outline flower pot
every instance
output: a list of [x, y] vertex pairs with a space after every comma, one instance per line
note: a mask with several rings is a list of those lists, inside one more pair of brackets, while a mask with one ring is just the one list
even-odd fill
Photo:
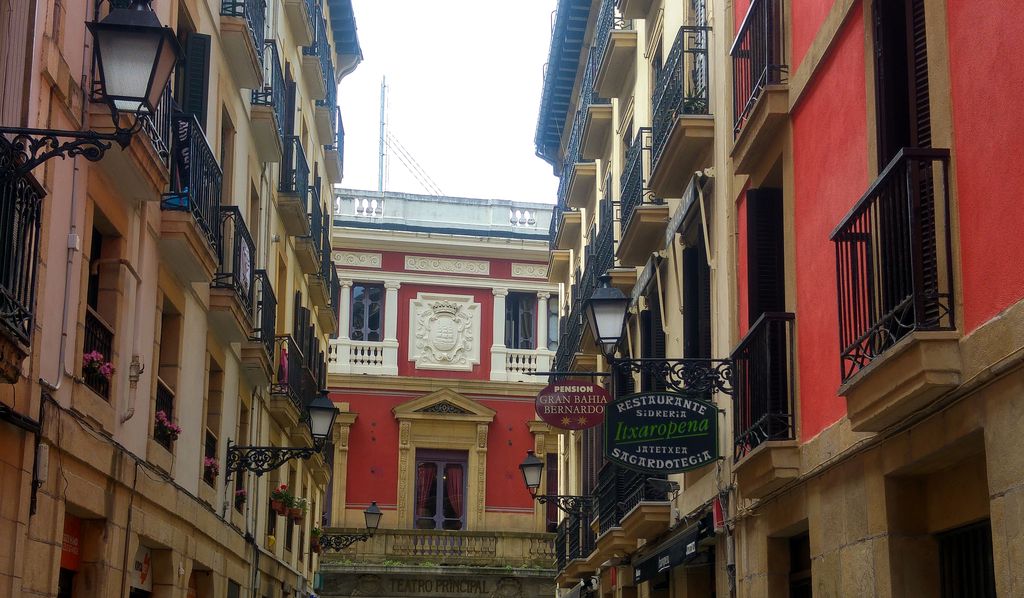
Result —
[[288, 515], [293, 521], [297, 523], [301, 521], [303, 516], [302, 509], [293, 507], [288, 509]]
[[283, 501], [277, 500], [271, 500], [271, 509], [279, 515], [285, 515], [287, 511]]
[[311, 539], [311, 548], [312, 552], [319, 554], [321, 550], [319, 539], [316, 536]]

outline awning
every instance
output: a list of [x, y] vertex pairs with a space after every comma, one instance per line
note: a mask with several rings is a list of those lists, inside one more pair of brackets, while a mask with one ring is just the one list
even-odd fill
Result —
[[669, 569], [683, 565], [691, 566], [710, 563], [710, 553], [701, 545], [701, 541], [714, 535], [713, 524], [710, 515], [706, 515], [697, 522], [666, 542], [652, 553], [634, 565], [634, 583], [638, 584], [648, 580]]

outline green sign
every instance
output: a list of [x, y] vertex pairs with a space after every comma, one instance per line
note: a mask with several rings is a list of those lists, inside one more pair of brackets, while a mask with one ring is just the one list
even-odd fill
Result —
[[718, 441], [717, 437], [718, 409], [714, 404], [687, 394], [659, 392], [628, 395], [606, 405], [604, 452], [609, 460], [628, 468], [648, 473], [679, 473], [708, 465], [718, 459]]

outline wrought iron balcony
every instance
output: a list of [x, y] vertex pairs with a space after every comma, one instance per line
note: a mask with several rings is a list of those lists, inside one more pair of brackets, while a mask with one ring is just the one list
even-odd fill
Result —
[[[101, 356], [100, 361], [113, 363], [112, 351], [113, 347], [114, 331], [91, 306], [87, 306], [84, 324], [83, 347], [83, 355], [98, 352]], [[86, 385], [103, 398], [109, 400], [110, 396], [110, 380], [95, 368], [92, 372], [83, 370], [83, 378]]]
[[219, 266], [211, 285], [215, 288], [227, 288], [233, 290], [245, 313], [252, 314], [254, 299], [254, 276], [255, 246], [238, 206], [221, 206], [222, 237], [219, 249]]
[[155, 112], [151, 115], [140, 115], [142, 130], [150, 140], [155, 150], [165, 166], [170, 167], [172, 123], [172, 116], [174, 111], [171, 86], [169, 83], [157, 104]]
[[277, 302], [268, 273], [264, 270], [255, 270], [254, 289], [255, 307], [253, 320], [256, 324], [252, 340], [262, 344], [268, 356], [274, 357], [275, 334], [277, 311]]
[[[154, 413], [163, 413], [163, 417], [169, 422], [174, 422], [174, 393], [163, 381], [158, 378], [157, 385], [155, 407]], [[169, 451], [172, 450], [174, 441], [167, 426], [157, 424], [154, 419], [153, 438], [154, 440]]]
[[650, 128], [643, 127], [638, 130], [626, 153], [624, 170], [620, 178], [620, 202], [622, 230], [626, 231], [637, 208], [643, 204], [663, 204], [662, 200], [654, 197], [647, 187], [648, 175], [648, 165], [645, 157], [651, 150], [652, 132]]
[[567, 561], [567, 527], [568, 517], [557, 524], [554, 545], [556, 571], [559, 573], [565, 569]]
[[733, 408], [734, 426], [734, 459], [739, 460], [766, 441], [795, 439], [793, 387], [794, 342], [793, 333], [794, 313], [763, 313], [733, 351], [735, 395]]
[[753, 0], [743, 21], [730, 51], [733, 64], [733, 91], [734, 135], [738, 135], [765, 87], [785, 82], [788, 71], [785, 56], [785, 28], [783, 0]]
[[263, 84], [261, 88], [251, 90], [251, 102], [253, 106], [268, 106], [272, 108], [278, 135], [283, 138], [283, 124], [285, 120], [285, 84], [281, 64], [281, 60], [275, 39], [267, 39], [263, 45]]
[[[43, 190], [31, 173], [21, 173], [16, 170], [17, 151], [5, 137], [0, 136], [0, 241], [3, 258], [0, 262], [0, 331], [12, 341], [21, 357], [17, 359], [18, 363], [28, 353], [35, 312], [35, 299], [41, 223]], [[8, 380], [8, 373], [16, 377], [20, 368], [13, 363], [4, 363], [3, 379]]]
[[[221, 12], [222, 16], [236, 17], [244, 19], [247, 25], [254, 47], [259, 50], [264, 47], [266, 24], [266, 0], [222, 0]], [[262, 54], [257, 56], [262, 62]]]
[[633, 23], [632, 19], [627, 19], [616, 12], [617, 0], [602, 0], [596, 28], [595, 39], [596, 43], [594, 52], [598, 66], [603, 59], [607, 51], [611, 37], [613, 31], [618, 30], [628, 31], [633, 29]]
[[895, 345], [901, 338], [914, 331], [955, 330], [953, 266], [948, 181], [949, 149], [904, 148], [888, 164], [831, 235], [836, 248], [839, 312], [839, 330], [842, 377], [845, 381]]
[[299, 197], [304, 206], [309, 204], [309, 167], [300, 138], [294, 135], [285, 137], [285, 147], [279, 184], [279, 192]]
[[307, 360], [299, 346], [290, 334], [276, 337], [275, 375], [270, 387], [270, 395], [286, 397], [301, 414], [307, 406], [320, 390], [314, 373], [307, 366]]
[[653, 164], [657, 164], [664, 150], [677, 117], [683, 115], [708, 115], [710, 110], [708, 76], [708, 53], [709, 27], [683, 26], [678, 31], [663, 67], [658, 76], [653, 97]]
[[600, 202], [599, 211], [600, 225], [596, 232], [596, 236], [592, 242], [592, 251], [590, 260], [593, 264], [594, 276], [598, 278], [614, 267], [615, 244], [614, 225], [614, 206], [610, 198], [610, 186], [607, 182], [605, 186], [606, 192], [605, 198]]
[[311, 96], [315, 99], [321, 100], [326, 99], [330, 87], [334, 86], [335, 82], [326, 80], [329, 75], [333, 77], [333, 67], [331, 53], [331, 48], [328, 38], [328, 27], [320, 3], [314, 5], [315, 12], [312, 17], [314, 26], [314, 38], [312, 42], [302, 48], [303, 62], [303, 71], [311, 90]]
[[222, 171], [195, 116], [178, 112], [173, 118], [173, 138], [170, 191], [161, 199], [161, 209], [188, 212], [205, 236], [208, 243], [215, 252], [219, 250]]

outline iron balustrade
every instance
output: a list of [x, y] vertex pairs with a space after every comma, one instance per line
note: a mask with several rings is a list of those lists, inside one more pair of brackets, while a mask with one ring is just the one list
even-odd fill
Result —
[[319, 179], [316, 180], [318, 184], [310, 186], [308, 191], [310, 199], [309, 204], [309, 210], [307, 217], [309, 224], [309, 237], [316, 251], [317, 261], [321, 260], [322, 256], [324, 225], [323, 209], [321, 204]]
[[237, 206], [221, 206], [222, 234], [219, 252], [219, 266], [211, 285], [216, 288], [228, 288], [234, 291], [246, 314], [251, 314], [253, 306], [255, 246], [240, 210]]
[[664, 150], [677, 117], [684, 115], [708, 115], [710, 110], [708, 75], [708, 43], [710, 27], [702, 26], [682, 26], [678, 31], [665, 63], [658, 76], [652, 101], [653, 111], [652, 164], [657, 164]]
[[303, 47], [302, 51], [303, 55], [317, 57], [319, 61], [321, 70], [321, 75], [324, 79], [325, 86], [333, 85], [333, 80], [329, 83], [327, 80], [328, 72], [333, 73], [333, 67], [331, 57], [331, 50], [327, 35], [328, 28], [319, 3], [315, 3], [315, 14], [311, 15], [314, 31], [314, 39], [310, 45]]
[[254, 281], [256, 308], [253, 319], [257, 326], [251, 339], [262, 344], [268, 356], [272, 358], [274, 354], [277, 302], [268, 273], [264, 270], [256, 270]]
[[[266, 18], [266, 0], [222, 0], [221, 15], [225, 16], [243, 18], [246, 22], [254, 47], [258, 50], [264, 47]], [[263, 58], [262, 54], [257, 50], [257, 57], [262, 62]]]
[[622, 518], [626, 516], [638, 505], [643, 502], [664, 502], [669, 500], [670, 491], [678, 491], [678, 483], [635, 472], [628, 472], [634, 475], [627, 475], [621, 503]]
[[0, 330], [26, 350], [30, 343], [35, 313], [35, 300], [42, 212], [42, 202], [45, 192], [31, 173], [20, 173], [16, 171], [18, 153], [6, 138], [0, 134], [0, 248]]
[[761, 315], [733, 351], [735, 393], [733, 411], [734, 459], [739, 460], [766, 441], [795, 439], [793, 385], [794, 347], [793, 326], [795, 317], [793, 313], [769, 312]]
[[139, 118], [143, 132], [149, 137], [154, 149], [160, 157], [165, 166], [170, 166], [170, 151], [172, 127], [172, 117], [174, 109], [170, 82], [159, 99], [153, 115], [140, 115]]
[[288, 399], [300, 412], [304, 412], [305, 406], [309, 404], [319, 391], [316, 380], [306, 365], [303, 353], [291, 335], [283, 335], [276, 338], [275, 374], [270, 387], [271, 395], [282, 396]]
[[631, 19], [626, 19], [616, 12], [616, 8], [617, 0], [603, 0], [601, 4], [597, 22], [595, 39], [596, 43], [594, 54], [596, 58], [598, 67], [603, 60], [611, 39], [612, 32], [616, 30], [633, 30], [633, 23]]
[[628, 228], [632, 217], [638, 207], [643, 204], [661, 204], [662, 200], [655, 198], [647, 188], [648, 176], [647, 165], [643, 155], [651, 151], [652, 131], [647, 126], [638, 130], [626, 153], [624, 170], [620, 178], [620, 215], [623, 232]]
[[[83, 339], [83, 355], [91, 353], [95, 351], [102, 355], [102, 362], [113, 362], [112, 354], [114, 331], [91, 306], [87, 306], [85, 315]], [[83, 379], [86, 385], [103, 398], [109, 400], [110, 388], [110, 380], [97, 370], [95, 371], [83, 371]]]
[[592, 105], [606, 105], [610, 104], [610, 99], [599, 97], [596, 92], [595, 87], [596, 79], [600, 64], [600, 55], [592, 49], [588, 54], [586, 66], [581, 84], [580, 99], [580, 105], [585, 119], [587, 108]]
[[161, 210], [185, 211], [190, 213], [214, 250], [219, 251], [221, 191], [222, 171], [195, 116], [190, 114], [178, 113], [173, 116], [173, 138], [170, 191], [161, 199]]
[[753, 0], [741, 25], [730, 51], [733, 65], [733, 84], [734, 136], [738, 136], [758, 99], [766, 86], [785, 82], [789, 70], [785, 60], [784, 14], [783, 0]]
[[275, 39], [267, 39], [263, 47], [263, 84], [262, 88], [251, 90], [251, 103], [255, 105], [270, 106], [273, 111], [279, 136], [283, 137], [283, 128], [285, 120], [285, 85], [278, 48]]
[[337, 131], [337, 86], [335, 83], [335, 70], [332, 62], [328, 61], [325, 66], [324, 79], [326, 90], [326, 95], [324, 99], [315, 101], [316, 106], [325, 108], [329, 111], [331, 123], [332, 131]]
[[605, 184], [606, 196], [600, 201], [599, 211], [600, 225], [597, 230], [596, 238], [593, 242], [593, 251], [591, 259], [594, 263], [594, 272], [598, 278], [614, 266], [615, 241], [614, 236], [614, 206], [609, 195], [610, 185], [610, 180]]
[[279, 192], [297, 195], [302, 203], [308, 207], [309, 195], [309, 167], [301, 141], [298, 136], [286, 136], [279, 184]]
[[567, 561], [584, 558], [586, 555], [581, 553], [581, 549], [582, 529], [586, 526], [581, 518], [573, 517], [567, 517], [568, 522], [566, 534], [567, 538]]
[[836, 251], [839, 313], [839, 334], [842, 380], [846, 380], [913, 331], [955, 330], [953, 265], [948, 186], [949, 149], [903, 148], [884, 169], [831, 235]]
[[[174, 393], [163, 381], [158, 378], [157, 383], [155, 407], [154, 413], [163, 412], [165, 420], [169, 422], [174, 422]], [[153, 437], [156, 442], [168, 450], [172, 450], [174, 441], [169, 431], [165, 426], [158, 424], [156, 419], [154, 419]]]
[[567, 562], [567, 522], [571, 518], [567, 517], [562, 519], [557, 525], [554, 543], [555, 559], [556, 572], [560, 573], [565, 569]]

